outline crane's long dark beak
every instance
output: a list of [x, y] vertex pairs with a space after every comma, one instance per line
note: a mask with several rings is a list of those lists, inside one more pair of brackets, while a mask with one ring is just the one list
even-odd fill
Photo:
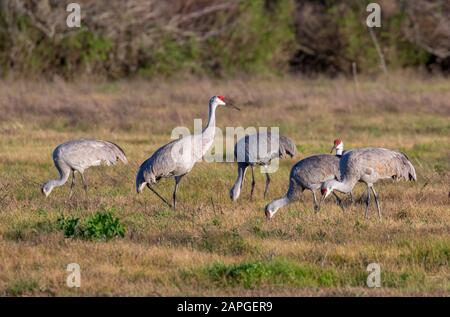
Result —
[[336, 145], [333, 145], [332, 149], [331, 149], [330, 153], [331, 155], [336, 148]]
[[234, 101], [229, 99], [227, 99], [225, 100], [226, 106], [229, 106], [239, 111], [241, 110], [241, 109], [234, 105]]

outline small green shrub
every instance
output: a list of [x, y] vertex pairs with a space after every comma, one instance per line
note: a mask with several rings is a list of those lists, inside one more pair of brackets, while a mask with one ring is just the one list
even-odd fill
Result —
[[125, 231], [125, 227], [120, 221], [117, 217], [115, 217], [111, 211], [103, 211], [95, 214], [87, 219], [83, 227], [82, 233], [85, 238], [105, 239], [109, 239], [117, 236], [124, 237]]
[[71, 217], [66, 218], [62, 215], [57, 221], [59, 229], [63, 231], [66, 237], [77, 237], [87, 239], [100, 239], [107, 240], [116, 237], [124, 237], [125, 231], [125, 227], [118, 218], [113, 215], [113, 211], [109, 210], [98, 212], [82, 221], [79, 218]]
[[70, 237], [75, 236], [77, 225], [78, 227], [79, 222], [79, 218], [71, 217], [66, 218], [62, 215], [61, 217], [57, 219], [57, 224], [59, 229], [63, 231], [66, 237]]

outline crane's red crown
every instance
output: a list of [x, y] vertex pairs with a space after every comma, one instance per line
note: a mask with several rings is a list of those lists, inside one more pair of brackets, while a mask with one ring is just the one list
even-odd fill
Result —
[[342, 143], [343, 142], [339, 139], [335, 139], [334, 141], [334, 145], [336, 146]]
[[324, 195], [327, 193], [327, 188], [321, 188], [321, 194]]
[[218, 98], [224, 102], [226, 101], [224, 99], [226, 98], [222, 95], [220, 95], [216, 97], [218, 97]]

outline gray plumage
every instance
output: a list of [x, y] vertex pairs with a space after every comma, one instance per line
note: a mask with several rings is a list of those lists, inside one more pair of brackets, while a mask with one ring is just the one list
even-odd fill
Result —
[[[238, 168], [238, 174], [235, 183], [230, 191], [230, 196], [231, 200], [236, 201], [240, 194], [242, 188], [243, 182], [247, 168], [250, 167], [252, 172], [251, 194], [250, 195], [252, 199], [253, 195], [255, 185], [254, 172], [254, 165], [268, 166], [273, 159], [291, 157], [295, 156], [297, 152], [295, 143], [290, 138], [269, 132], [265, 133], [265, 132], [245, 136], [236, 142], [234, 149], [234, 156], [237, 162]], [[266, 173], [266, 184], [264, 192], [264, 197], [266, 197], [269, 188], [270, 180], [269, 173]]]
[[[196, 162], [202, 158], [212, 145], [215, 137], [215, 112], [217, 107], [226, 105], [234, 107], [239, 110], [229, 101], [225, 102], [225, 96], [213, 96], [209, 102], [209, 118], [206, 126], [201, 133], [185, 136], [177, 140], [175, 140], [161, 147], [146, 160], [141, 165], [136, 176], [136, 189], [139, 194], [143, 189], [146, 186], [168, 205], [176, 209], [176, 196], [179, 183], [182, 177], [191, 171]], [[172, 205], [151, 187], [155, 184], [162, 178], [168, 177], [175, 177], [175, 186], [172, 197], [173, 201]]]
[[[141, 193], [144, 187], [146, 186], [168, 205], [176, 210], [176, 196], [179, 183], [184, 175], [190, 172], [197, 160], [189, 155], [187, 157], [183, 157], [183, 150], [190, 148], [190, 144], [196, 136], [195, 135], [175, 140], [161, 147], [157, 150], [146, 160], [140, 166], [136, 176], [136, 187], [137, 193]], [[175, 186], [173, 194], [173, 205], [170, 205], [170, 203], [152, 188], [161, 178], [168, 178], [173, 176], [175, 180]]]
[[[282, 198], [275, 200], [266, 206], [265, 211], [266, 215], [270, 220], [278, 210], [278, 209], [298, 199], [298, 194], [301, 193], [306, 189], [311, 191], [313, 196], [314, 209], [319, 212], [320, 206], [317, 201], [315, 190], [319, 189], [322, 183], [328, 180], [335, 179], [339, 179], [340, 175], [339, 170], [339, 163], [340, 159], [336, 155], [324, 154], [319, 155], [314, 155], [303, 159], [298, 162], [292, 167], [289, 178], [289, 187], [286, 194]], [[341, 203], [339, 198], [335, 196], [339, 203]]]
[[136, 178], [136, 189], [139, 194], [147, 184], [148, 188], [149, 188], [163, 178], [175, 177], [176, 185], [177, 185], [182, 176], [183, 176], [191, 170], [193, 166], [187, 167], [178, 160], [171, 154], [180, 149], [176, 148], [179, 146], [178, 140], [175, 140], [161, 147], [151, 155], [151, 157], [144, 161], [139, 168]]
[[323, 183], [321, 191], [325, 198], [335, 189], [342, 192], [346, 193], [351, 191], [357, 182], [364, 182], [367, 186], [367, 194], [365, 214], [367, 217], [370, 200], [370, 190], [374, 194], [375, 200], [379, 217], [381, 218], [381, 210], [379, 204], [378, 196], [373, 186], [378, 180], [386, 179], [401, 180], [401, 179], [415, 181], [418, 179], [413, 165], [405, 154], [395, 151], [383, 148], [360, 148], [344, 153], [340, 161], [341, 181], [334, 180]]
[[176, 162], [173, 158], [171, 154], [176, 140], [175, 140], [161, 147], [150, 157], [142, 163], [138, 171], [136, 179], [136, 188], [138, 193], [142, 192], [143, 187], [142, 186], [144, 183], [155, 184], [163, 177], [171, 177], [177, 174]]
[[102, 164], [111, 165], [115, 165], [118, 159], [127, 164], [128, 162], [124, 151], [117, 145], [111, 142], [99, 140], [82, 139], [80, 140], [72, 140], [61, 144], [56, 147], [53, 152], [53, 158], [54, 164], [59, 173], [60, 178], [55, 180], [51, 180], [44, 184], [41, 191], [47, 196], [50, 194], [54, 187], [65, 185], [72, 171], [72, 182], [69, 195], [69, 199], [72, 195], [75, 184], [75, 172], [79, 172], [82, 179], [85, 191], [87, 191], [87, 186], [84, 174], [85, 170], [92, 166], [97, 166]]

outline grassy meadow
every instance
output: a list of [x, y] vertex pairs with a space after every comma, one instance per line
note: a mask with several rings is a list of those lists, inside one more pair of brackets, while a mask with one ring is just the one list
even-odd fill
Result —
[[[345, 295], [368, 296], [403, 295], [450, 295], [450, 80], [443, 78], [423, 78], [415, 73], [385, 78], [360, 78], [357, 83], [350, 79], [312, 79], [290, 78], [223, 80], [183, 79], [167, 81], [79, 82], [0, 81], [0, 295], [6, 296], [161, 295]], [[160, 146], [169, 142], [172, 129], [177, 126], [185, 126], [192, 130], [194, 118], [207, 119], [209, 97], [216, 94], [233, 97], [242, 111], [223, 108], [217, 110], [217, 126], [223, 128], [229, 126], [278, 126], [281, 132], [295, 140], [299, 154], [294, 158], [281, 161], [279, 172], [273, 175], [268, 199], [263, 199], [264, 175], [257, 172], [255, 198], [250, 202], [250, 172], [247, 177], [240, 199], [234, 204], [229, 200], [229, 191], [236, 178], [236, 165], [232, 163], [199, 163], [181, 182], [178, 193], [178, 210], [174, 213], [147, 189], [140, 196], [135, 193], [135, 174], [140, 164]], [[295, 162], [308, 155], [329, 152], [334, 138], [342, 138], [347, 149], [368, 146], [380, 146], [404, 151], [416, 167], [418, 183], [380, 183], [375, 186], [380, 196], [384, 219], [379, 222], [373, 204], [369, 219], [364, 218], [364, 204], [348, 205], [345, 213], [329, 198], [318, 215], [313, 211], [311, 192], [305, 192], [300, 201], [280, 210], [270, 222], [264, 218], [264, 205], [286, 193], [290, 168]], [[99, 138], [117, 143], [126, 151], [130, 165], [91, 168], [85, 174], [90, 187], [86, 197], [79, 183], [72, 200], [67, 201], [70, 183], [55, 189], [47, 199], [40, 193], [40, 184], [58, 175], [50, 156], [56, 145], [73, 138]], [[125, 236], [109, 240], [66, 238], [56, 223], [61, 216], [84, 218], [103, 210], [112, 211], [126, 227]], [[381, 288], [371, 289], [366, 286], [366, 266], [374, 261], [381, 266]], [[81, 265], [81, 288], [66, 287], [66, 265], [74, 262]], [[171, 197], [174, 181], [165, 179], [156, 187], [164, 197]], [[357, 184], [356, 197], [363, 192], [364, 186]]]

